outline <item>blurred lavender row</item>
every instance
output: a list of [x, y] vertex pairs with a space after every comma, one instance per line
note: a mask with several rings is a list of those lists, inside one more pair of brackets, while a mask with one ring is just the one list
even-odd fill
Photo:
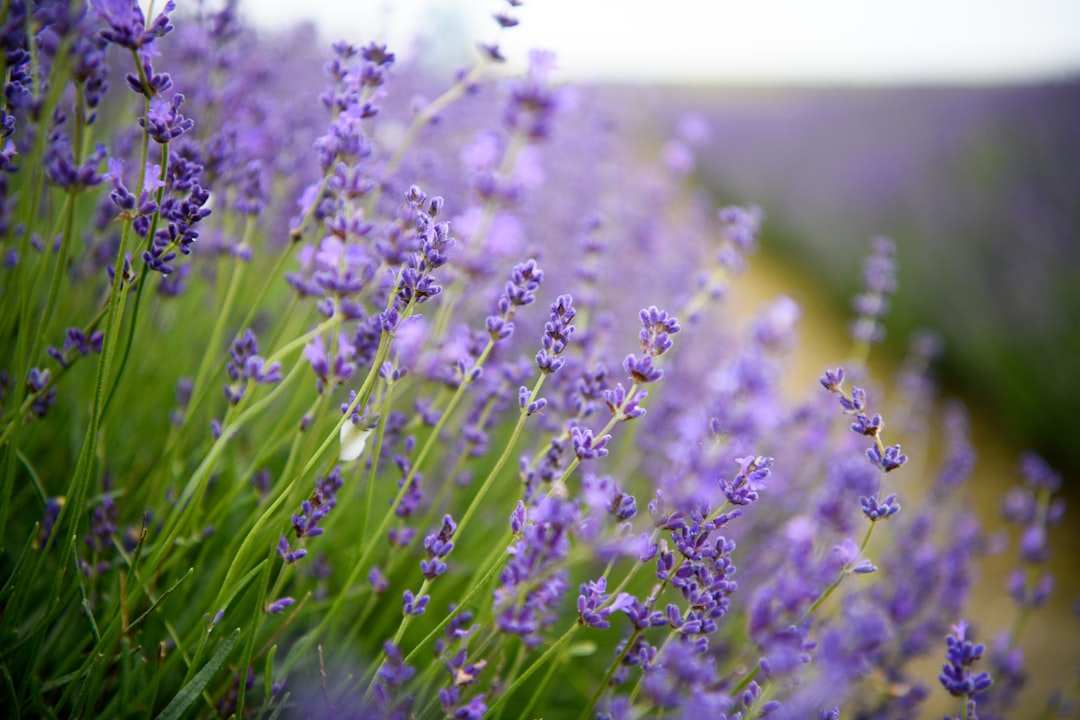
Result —
[[894, 355], [902, 348], [901, 338], [924, 326], [942, 333], [946, 344], [941, 364], [946, 383], [998, 416], [1017, 441], [1033, 444], [1074, 474], [1080, 467], [1070, 439], [1080, 432], [1080, 418], [1073, 410], [1080, 405], [1080, 269], [1080, 79], [1026, 86], [875, 89], [607, 89], [612, 97], [654, 110], [623, 118], [641, 132], [663, 139], [689, 111], [709, 127], [709, 145], [697, 153], [696, 173], [715, 193], [736, 199], [751, 198], [770, 210], [767, 251], [781, 262], [803, 269], [816, 285], [824, 281], [839, 308], [854, 290], [854, 254], [871, 234], [884, 233], [896, 240], [905, 274], [890, 317]]

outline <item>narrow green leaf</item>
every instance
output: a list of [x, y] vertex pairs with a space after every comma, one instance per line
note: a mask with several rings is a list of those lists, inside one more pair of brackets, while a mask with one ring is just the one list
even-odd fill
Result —
[[3, 681], [2, 686], [8, 699], [5, 704], [11, 714], [10, 717], [16, 720], [19, 718], [18, 699], [12, 678], [6, 665], [2, 665], [0, 669]]
[[283, 709], [286, 707], [291, 696], [291, 692], [287, 692], [283, 697], [280, 703], [276, 707], [273, 713], [269, 718], [269, 720], [277, 720]]
[[270, 649], [267, 655], [264, 673], [264, 703], [268, 705], [272, 697], [273, 675], [273, 661], [276, 654], [277, 646], [275, 643]]
[[198, 673], [176, 695], [158, 717], [158, 720], [178, 720], [192, 703], [199, 697], [216, 674], [225, 663], [239, 639], [241, 631], [237, 627], [221, 644], [212, 656]]
[[13, 591], [25, 560], [34, 540], [38, 535], [40, 527], [40, 523], [35, 523], [14, 566], [8, 578], [0, 592], [0, 602]]

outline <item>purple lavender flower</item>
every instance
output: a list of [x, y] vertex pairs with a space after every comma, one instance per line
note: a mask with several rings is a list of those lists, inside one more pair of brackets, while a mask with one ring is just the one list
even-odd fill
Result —
[[872, 419], [863, 413], [858, 413], [856, 416], [856, 421], [851, 425], [851, 429], [855, 432], [865, 436], [877, 437], [883, 428], [884, 424], [881, 414], [875, 414]]
[[718, 218], [721, 224], [723, 238], [730, 243], [741, 253], [745, 254], [751, 252], [755, 249], [763, 218], [763, 214], [760, 208], [756, 207], [745, 208], [736, 206], [731, 206], [721, 209], [718, 213]]
[[175, 9], [175, 3], [171, 0], [167, 2], [162, 10], [154, 19], [150, 26], [146, 27], [146, 18], [136, 0], [92, 0], [91, 5], [94, 9], [109, 26], [108, 30], [102, 31], [102, 36], [110, 43], [133, 50], [140, 50], [152, 44], [156, 39], [164, 36], [174, 29], [167, 15]]
[[561, 368], [565, 361], [561, 356], [574, 332], [575, 328], [572, 322], [576, 314], [571, 295], [560, 295], [550, 309], [550, 319], [545, 325], [545, 334], [542, 341], [543, 346], [536, 357], [536, 363], [541, 372], [545, 374], [552, 374]]
[[539, 642], [539, 631], [556, 620], [551, 610], [567, 590], [566, 568], [559, 569], [560, 561], [565, 558], [570, 549], [569, 532], [581, 516], [576, 505], [553, 496], [545, 499], [531, 512], [529, 521], [522, 526], [518, 537], [508, 550], [511, 559], [499, 574], [499, 583], [494, 592], [495, 623], [500, 631], [523, 637], [530, 647]]
[[51, 534], [64, 503], [64, 498], [60, 497], [50, 497], [46, 502], [42, 521], [37, 542], [37, 547], [44, 547], [48, 544]]
[[549, 137], [555, 113], [565, 101], [561, 92], [550, 85], [550, 78], [555, 65], [554, 54], [544, 51], [535, 50], [530, 53], [528, 70], [525, 78], [515, 83], [511, 90], [510, 99], [504, 115], [504, 122], [508, 128], [522, 133], [532, 140], [542, 140]]
[[835, 371], [827, 369], [820, 380], [821, 385], [827, 390], [831, 392], [838, 393], [842, 392], [842, 386], [845, 374], [843, 368], [837, 368]]
[[[547, 406], [548, 402], [545, 398], [539, 398], [536, 400], [531, 400], [532, 393], [527, 386], [521, 386], [518, 393], [519, 407], [529, 416], [539, 413]], [[561, 366], [561, 359], [559, 359], [560, 364]]]
[[575, 426], [570, 429], [571, 438], [576, 456], [581, 460], [595, 459], [606, 456], [608, 452], [606, 447], [612, 435], [605, 435], [596, 439], [590, 429]]
[[50, 384], [51, 374], [48, 369], [31, 368], [28, 374], [26, 385], [27, 391], [33, 398], [30, 408], [30, 415], [37, 418], [43, 418], [55, 403], [57, 395], [56, 387]]
[[527, 516], [525, 504], [519, 500], [517, 505], [511, 516], [510, 525], [512, 533], [516, 535], [520, 533], [525, 524]]
[[168, 143], [176, 139], [193, 128], [195, 124], [194, 120], [185, 117], [178, 111], [184, 101], [184, 95], [176, 92], [171, 101], [167, 102], [160, 98], [151, 98], [149, 110], [145, 118], [140, 118], [139, 126], [145, 128], [152, 139], [161, 144]]
[[356, 364], [353, 360], [356, 355], [356, 346], [352, 343], [352, 339], [345, 333], [339, 333], [333, 358], [328, 357], [322, 336], [316, 336], [308, 344], [304, 346], [303, 357], [308, 360], [316, 377], [316, 386], [320, 395], [328, 387], [334, 387], [346, 382], [352, 377], [356, 370]]
[[659, 381], [663, 376], [663, 370], [654, 368], [652, 364], [652, 356], [646, 355], [639, 360], [634, 354], [628, 354], [624, 360], [623, 367], [635, 383], [650, 383]]
[[410, 590], [406, 589], [403, 594], [403, 613], [406, 615], [418, 616], [423, 615], [430, 600], [430, 595], [424, 595], [417, 598]]
[[892, 494], [880, 502], [876, 497], [870, 497], [866, 496], [860, 497], [860, 503], [862, 506], [864, 515], [872, 522], [890, 517], [900, 511], [900, 506], [896, 501], [896, 494]]
[[485, 702], [485, 693], [480, 693], [469, 700], [467, 704], [459, 708], [455, 711], [453, 716], [455, 720], [481, 720], [486, 713], [488, 708]]
[[646, 414], [645, 408], [640, 407], [640, 403], [648, 396], [648, 390], [643, 390], [636, 393], [632, 398], [628, 399], [626, 390], [620, 382], [614, 389], [603, 390], [602, 395], [606, 404], [613, 416], [618, 417], [620, 422], [640, 418]]
[[668, 624], [668, 619], [664, 612], [653, 610], [648, 603], [644, 603], [638, 598], [627, 593], [621, 593], [617, 598], [615, 604], [620, 610], [626, 614], [637, 630], [643, 630], [653, 627], [658, 627]]
[[771, 468], [774, 462], [773, 458], [769, 458], [758, 456], [749, 456], [741, 458], [736, 458], [735, 462], [741, 467], [734, 480], [729, 482], [725, 479], [720, 480], [721, 491], [730, 503], [736, 505], [748, 505], [759, 499], [758, 490], [763, 489], [763, 482], [771, 473]]
[[531, 259], [514, 267], [506, 284], [503, 293], [497, 301], [498, 314], [489, 316], [486, 321], [487, 330], [493, 340], [501, 340], [510, 336], [514, 328], [513, 319], [518, 308], [532, 303], [535, 299], [535, 293], [543, 279], [543, 274], [535, 260]]
[[295, 604], [295, 600], [290, 597], [282, 597], [267, 603], [265, 610], [269, 614], [279, 614], [289, 607]]
[[[878, 445], [873, 445], [866, 452], [868, 458], [873, 465], [881, 468], [885, 473], [890, 472], [904, 465], [908, 459], [906, 455], [901, 452], [901, 445], [896, 445], [885, 448], [884, 451], [879, 450]], [[853, 429], [857, 426], [853, 425]]]
[[382, 645], [387, 658], [377, 673], [376, 697], [384, 704], [389, 700], [389, 689], [402, 686], [410, 680], [415, 673], [415, 668], [404, 663], [404, 653], [395, 645], [388, 640]]
[[889, 310], [888, 296], [896, 291], [896, 264], [894, 259], [896, 248], [892, 241], [886, 238], [879, 237], [874, 239], [872, 254], [865, 260], [863, 268], [863, 292], [855, 296], [853, 304], [856, 312], [856, 318], [852, 325], [851, 332], [854, 339], [860, 343], [879, 343], [884, 337], [885, 332], [880, 320]]
[[282, 380], [280, 362], [266, 363], [265, 359], [257, 355], [258, 349], [257, 339], [249, 328], [242, 336], [234, 341], [229, 352], [229, 359], [226, 363], [226, 371], [232, 382], [224, 387], [224, 394], [232, 406], [238, 404], [245, 394], [248, 383], [275, 384]]
[[1061, 489], [1062, 481], [1061, 475], [1055, 471], [1041, 457], [1034, 453], [1028, 452], [1023, 455], [1020, 462], [1020, 472], [1028, 486], [1037, 490], [1043, 490], [1053, 493]]
[[420, 565], [422, 573], [427, 580], [431, 580], [445, 572], [448, 566], [442, 560], [452, 551], [454, 544], [451, 540], [457, 527], [450, 515], [446, 514], [443, 518], [442, 524], [437, 534], [430, 534], [425, 537], [424, 544], [428, 559], [421, 561]]
[[324, 530], [319, 524], [337, 504], [336, 493], [344, 485], [340, 467], [335, 467], [331, 472], [316, 482], [314, 491], [310, 499], [305, 499], [301, 504], [300, 513], [296, 513], [291, 516], [291, 525], [297, 539], [315, 537], [323, 534]]
[[285, 535], [281, 535], [276, 549], [278, 556], [282, 558], [286, 564], [293, 564], [307, 555], [307, 550], [302, 548], [292, 550], [290, 545]]
[[610, 628], [610, 623], [605, 619], [616, 609], [612, 606], [601, 608], [609, 597], [606, 591], [607, 587], [607, 579], [604, 575], [597, 580], [585, 583], [580, 586], [580, 594], [577, 601], [578, 620], [580, 624], [602, 629]]
[[378, 567], [372, 567], [368, 574], [367, 578], [373, 592], [378, 595], [386, 591], [389, 587], [389, 582]]
[[79, 166], [75, 165], [70, 143], [65, 136], [58, 136], [50, 145], [46, 155], [46, 175], [50, 183], [58, 187], [70, 190], [83, 190], [100, 184], [106, 177], [97, 172], [97, 168], [106, 155], [106, 147], [99, 145]]
[[975, 643], [967, 639], [968, 624], [961, 620], [951, 628], [952, 632], [947, 638], [946, 662], [939, 677], [940, 682], [952, 696], [968, 698], [969, 707], [974, 708], [974, 696], [987, 690], [994, 684], [988, 672], [972, 673], [971, 666], [984, 655], [985, 645]]
[[655, 305], [648, 308], [641, 310], [639, 314], [642, 326], [639, 336], [641, 344], [641, 350], [644, 355], [658, 356], [663, 354], [672, 347], [673, 343], [669, 336], [679, 332], [680, 327], [676, 319], [665, 311], [659, 310]]
[[442, 288], [430, 274], [448, 261], [448, 251], [456, 242], [449, 234], [449, 224], [434, 222], [444, 204], [441, 197], [432, 198], [425, 209], [423, 204], [426, 197], [418, 187], [413, 186], [406, 196], [406, 201], [415, 209], [416, 225], [416, 238], [420, 247], [419, 252], [408, 255], [401, 273], [398, 297], [401, 302], [407, 304], [411, 302], [424, 303], [442, 293]]

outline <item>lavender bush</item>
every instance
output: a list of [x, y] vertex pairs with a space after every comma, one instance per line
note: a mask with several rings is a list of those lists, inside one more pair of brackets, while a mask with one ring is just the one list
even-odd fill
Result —
[[[896, 247], [874, 240], [855, 303], [850, 357], [795, 403], [778, 386], [796, 351], [797, 305], [783, 296], [762, 308], [744, 330], [731, 321], [729, 281], [749, 266], [764, 219], [757, 207], [714, 208], [687, 181], [685, 160], [707, 133], [685, 122], [661, 166], [643, 165], [614, 122], [618, 114], [552, 80], [553, 57], [536, 52], [522, 78], [501, 72], [498, 38], [479, 44], [479, 62], [446, 81], [397, 64], [390, 48], [339, 42], [329, 52], [321, 94], [299, 80], [318, 69], [321, 52], [308, 30], [262, 41], [240, 22], [234, 3], [176, 18], [172, 1], [146, 16], [132, 0], [3, 2], [0, 212], [5, 267], [0, 272], [0, 479], [0, 701], [12, 717], [519, 717], [916, 718], [932, 696], [949, 697], [957, 717], [1003, 717], [1016, 708], [1029, 671], [1020, 649], [1025, 621], [1050, 595], [1048, 528], [1063, 518], [1059, 475], [1032, 455], [1004, 512], [1020, 529], [1018, 573], [1008, 583], [1017, 620], [989, 646], [975, 643], [966, 619], [977, 562], [996, 545], [970, 514], [963, 489], [975, 463], [963, 409], [953, 404], [934, 425], [933, 338], [920, 335], [898, 382], [886, 388], [867, 371], [897, 280]], [[1070, 712], [1070, 695], [1037, 701], [1044, 718]], [[919, 672], [920, 659], [945, 657], [940, 682]], [[495, 16], [494, 34], [515, 26], [515, 0]], [[941, 461], [930, 463], [930, 438], [942, 434]]]

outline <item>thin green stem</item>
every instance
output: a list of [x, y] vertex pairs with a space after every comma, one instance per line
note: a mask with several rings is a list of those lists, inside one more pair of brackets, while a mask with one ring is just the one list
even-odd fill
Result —
[[[456, 534], [460, 537], [468, 523], [477, 510], [512, 453], [528, 416], [524, 408], [522, 409], [513, 431], [499, 458], [488, 474], [480, 488], [474, 495], [470, 504], [458, 522]], [[541, 373], [534, 386], [528, 402], [531, 403], [536, 400], [547, 375]]]
[[587, 720], [590, 716], [610, 684], [612, 678], [617, 670], [640, 636], [643, 632], [640, 628], [636, 628], [616, 658], [614, 662], [610, 665], [592, 698], [590, 702], [579, 717], [579, 720]]
[[[144, 263], [143, 268], [143, 276], [138, 283], [125, 345], [113, 384], [108, 394], [102, 414], [106, 414], [121, 383], [134, 342], [144, 290], [147, 285], [146, 274], [149, 269]], [[162, 185], [157, 189], [156, 204], [160, 208], [164, 193], [164, 184], [167, 176], [168, 156], [168, 144], [162, 144], [162, 152], [161, 171], [158, 178]], [[147, 234], [147, 249], [152, 242], [160, 217], [160, 211], [156, 211], [152, 219], [150, 229]]]

